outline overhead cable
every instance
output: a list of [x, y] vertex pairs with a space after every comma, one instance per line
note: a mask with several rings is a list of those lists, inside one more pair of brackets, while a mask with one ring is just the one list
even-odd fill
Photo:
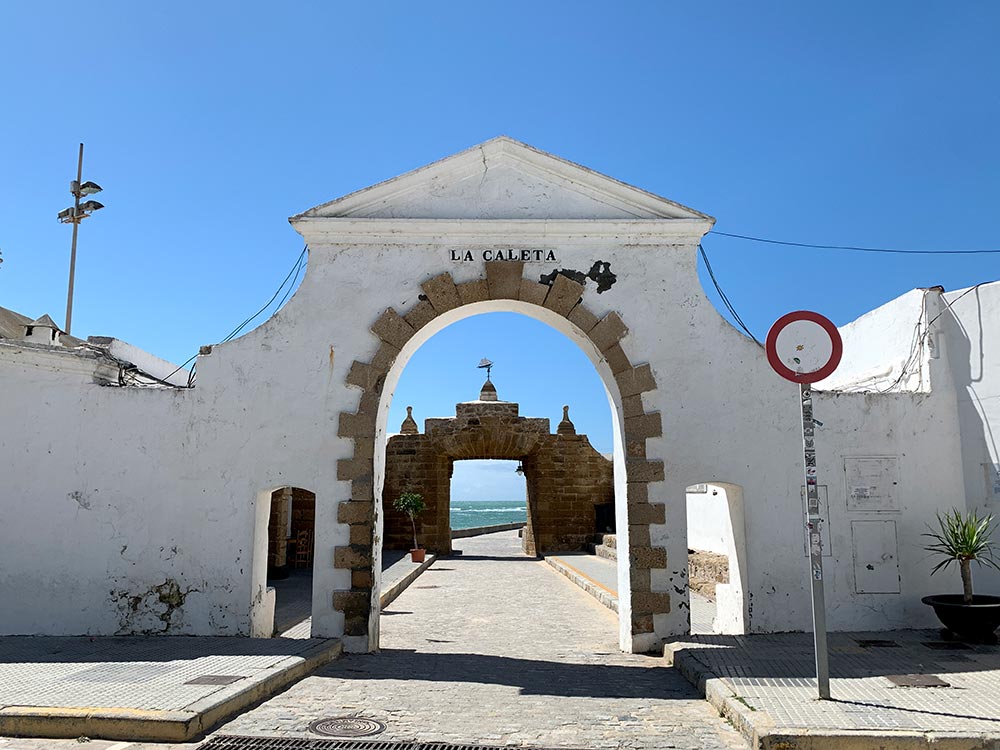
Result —
[[[304, 264], [309, 245], [305, 245], [292, 268], [288, 273], [268, 302], [252, 315], [246, 319], [218, 343], [225, 343], [232, 340], [249, 324], [271, 306], [288, 284], [288, 288], [278, 306], [284, 303], [292, 291]], [[175, 374], [183, 369], [199, 355], [195, 354], [161, 380], [168, 381]], [[163, 384], [178, 388], [192, 388], [194, 383], [194, 369], [193, 367], [188, 379], [188, 385], [184, 386], [165, 383]]]
[[722, 289], [717, 280], [707, 255], [702, 244], [699, 242], [699, 250], [711, 280], [723, 303], [738, 324], [758, 346], [764, 346], [753, 334], [745, 324]]
[[786, 241], [725, 232], [713, 229], [708, 233], [716, 235], [762, 243], [794, 247], [830, 250], [843, 250], [873, 253], [894, 254], [925, 255], [963, 255], [986, 254], [1000, 254], [1000, 249], [945, 250], [915, 250], [843, 245], [835, 245]]

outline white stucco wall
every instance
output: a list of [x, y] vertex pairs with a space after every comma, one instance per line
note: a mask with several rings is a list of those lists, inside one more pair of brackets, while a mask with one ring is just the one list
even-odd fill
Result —
[[927, 361], [934, 339], [924, 335], [927, 321], [923, 308], [924, 296], [930, 292], [920, 289], [914, 289], [839, 328], [844, 345], [841, 363], [833, 374], [814, 387], [825, 390], [864, 391], [927, 391], [930, 387]]
[[[339, 413], [356, 411], [362, 392], [344, 383], [353, 361], [369, 362], [379, 343], [369, 328], [388, 306], [404, 312], [417, 302], [422, 282], [447, 270], [458, 283], [484, 277], [483, 249], [544, 249], [557, 259], [526, 262], [525, 279], [561, 268], [587, 271], [597, 259], [609, 263], [618, 280], [601, 295], [588, 280], [583, 302], [598, 316], [616, 310], [630, 329], [620, 344], [634, 364], [649, 363], [659, 388], [641, 396], [646, 411], [662, 413], [663, 436], [646, 440], [647, 458], [665, 461], [666, 480], [649, 485], [650, 502], [666, 504], [666, 524], [651, 527], [652, 543], [667, 548], [668, 568], [652, 571], [652, 589], [673, 596], [671, 613], [656, 616], [656, 635], [632, 641], [625, 600], [622, 647], [641, 650], [687, 628], [686, 486], [698, 481], [740, 486], [746, 536], [745, 585], [746, 628], [751, 631], [807, 629], [810, 625], [807, 567], [802, 535], [801, 446], [797, 387], [773, 374], [760, 347], [731, 328], [710, 304], [696, 278], [696, 247], [709, 219], [574, 167], [502, 142], [313, 211], [293, 222], [310, 246], [306, 278], [287, 305], [263, 326], [198, 358], [199, 385], [193, 390], [101, 388], [79, 374], [36, 367], [7, 347], [0, 366], [0, 405], [4, 522], [0, 529], [0, 592], [21, 605], [0, 610], [0, 633], [87, 633], [152, 632], [248, 634], [265, 607], [263, 543], [269, 490], [296, 485], [317, 493], [313, 634], [333, 636], [343, 633], [343, 617], [332, 609], [332, 591], [350, 589], [349, 572], [332, 568], [333, 548], [348, 543], [348, 527], [337, 522], [337, 503], [350, 498], [351, 482], [336, 480], [337, 459], [352, 457], [353, 441], [337, 437]], [[927, 626], [933, 620], [918, 598], [934, 589], [920, 568], [919, 534], [944, 498], [954, 497], [965, 483], [954, 388], [939, 392], [817, 395], [819, 477], [829, 491], [831, 552], [827, 569], [828, 622], [831, 630]], [[376, 440], [376, 493], [393, 388], [410, 354], [441, 327], [470, 314], [498, 310], [524, 311], [555, 327], [582, 346], [605, 381], [613, 411], [622, 405], [615, 381], [594, 345], [565, 319], [524, 303], [495, 300], [440, 315], [407, 344], [386, 380]], [[898, 543], [899, 593], [857, 594], [852, 521], [894, 521]], [[845, 457], [896, 456], [899, 468], [898, 507], [890, 511], [849, 511]], [[621, 414], [614, 419], [619, 529], [627, 528]], [[621, 557], [628, 559], [628, 533], [621, 534]], [[621, 567], [620, 588], [627, 591], [628, 566]]]
[[[941, 318], [956, 396], [961, 435], [965, 497], [967, 508], [1000, 516], [1000, 385], [1000, 334], [997, 329], [1000, 318], [1000, 282], [992, 282], [976, 287], [949, 292], [943, 295], [943, 302], [950, 307], [942, 311]], [[1000, 595], [1000, 572], [988, 568], [974, 566], [973, 575], [976, 592]], [[942, 501], [946, 506], [961, 505], [961, 493], [959, 488], [955, 489]], [[948, 580], [955, 575], [951, 572], [936, 577], [949, 576]]]
[[722, 554], [728, 554], [731, 546], [732, 532], [729, 516], [728, 499], [724, 488], [713, 485], [705, 485], [706, 492], [688, 492], [686, 496], [688, 548]]

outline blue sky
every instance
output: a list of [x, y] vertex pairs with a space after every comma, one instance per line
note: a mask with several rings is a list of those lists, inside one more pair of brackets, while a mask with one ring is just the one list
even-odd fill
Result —
[[[503, 133], [713, 215], [722, 231], [801, 241], [944, 250], [1000, 247], [995, 219], [1000, 190], [1000, 47], [996, 43], [1000, 6], [994, 2], [686, 3], [323, 3], [187, 2], [8, 3], [0, 29], [4, 74], [0, 89], [0, 306], [63, 321], [70, 231], [54, 215], [68, 204], [78, 142], [86, 142], [85, 178], [102, 183], [105, 208], [81, 227], [73, 334], [116, 336], [177, 362], [222, 337], [270, 297], [302, 248], [286, 217]], [[941, 284], [952, 289], [1000, 277], [1000, 256], [892, 256], [776, 248], [710, 235], [704, 244], [727, 295], [759, 338], [783, 312], [808, 306], [842, 324], [913, 287]], [[531, 397], [497, 368], [503, 394], [527, 404]], [[554, 394], [526, 411], [556, 418], [562, 398]], [[573, 406], [578, 426], [588, 409], [607, 409], [601, 393]], [[496, 357], [510, 378], [528, 362]]]

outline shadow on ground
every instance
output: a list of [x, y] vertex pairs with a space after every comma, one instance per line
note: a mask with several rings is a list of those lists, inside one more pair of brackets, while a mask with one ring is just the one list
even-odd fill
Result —
[[[1000, 646], [943, 641], [935, 630], [829, 634], [829, 661], [831, 678], [860, 678], [896, 675], [978, 672], [1000, 669]], [[701, 635], [681, 639], [685, 652], [724, 677], [813, 681], [816, 677], [812, 635], [803, 632], [747, 636]]]
[[596, 662], [600, 655], [596, 654], [594, 664], [534, 660], [501, 656], [466, 653], [424, 653], [407, 649], [383, 649], [378, 655], [351, 655], [327, 666], [317, 673], [317, 677], [350, 680], [408, 680], [416, 692], [424, 689], [420, 682], [445, 683], [474, 683], [488, 685], [505, 685], [518, 688], [522, 694], [572, 697], [654, 699], [679, 699], [690, 700], [699, 696], [684, 678], [656, 657], [640, 657], [649, 660], [649, 666], [625, 667]]

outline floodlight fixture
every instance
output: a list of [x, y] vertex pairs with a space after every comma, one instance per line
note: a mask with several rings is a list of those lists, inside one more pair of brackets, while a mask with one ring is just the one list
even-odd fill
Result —
[[76, 178], [70, 182], [70, 192], [75, 198], [74, 206], [60, 211], [57, 215], [58, 220], [63, 223], [71, 223], [73, 227], [67, 299], [67, 307], [65, 329], [66, 334], [70, 333], [71, 327], [77, 240], [79, 223], [93, 212], [102, 209], [104, 205], [92, 199], [81, 204], [81, 198], [101, 192], [102, 188], [97, 183], [90, 181], [82, 182], [83, 143], [79, 145], [78, 168]]

